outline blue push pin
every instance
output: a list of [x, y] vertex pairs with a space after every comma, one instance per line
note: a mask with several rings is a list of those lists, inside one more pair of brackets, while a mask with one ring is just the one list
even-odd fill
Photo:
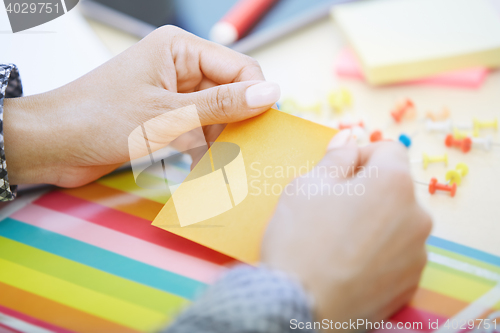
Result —
[[399, 141], [405, 146], [408, 148], [410, 147], [412, 142], [410, 137], [409, 136], [405, 134], [401, 134], [399, 137]]

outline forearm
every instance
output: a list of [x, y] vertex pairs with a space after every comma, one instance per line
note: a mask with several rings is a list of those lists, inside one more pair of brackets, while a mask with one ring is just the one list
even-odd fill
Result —
[[[272, 271], [262, 267], [238, 266], [227, 274], [213, 286], [197, 301], [187, 310], [179, 316], [176, 320], [164, 333], [218, 333], [222, 332], [243, 333], [275, 333], [296, 332], [291, 327], [291, 320], [295, 319], [299, 322], [309, 322], [313, 321], [308, 298], [299, 283], [292, 280], [282, 272]], [[301, 330], [305, 332], [313, 332], [309, 330]]]

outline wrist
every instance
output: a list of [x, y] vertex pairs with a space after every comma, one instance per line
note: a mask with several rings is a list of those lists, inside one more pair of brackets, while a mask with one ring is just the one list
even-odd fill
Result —
[[54, 155], [52, 151], [54, 147], [50, 136], [56, 129], [50, 130], [45, 116], [47, 113], [47, 108], [50, 107], [46, 94], [42, 94], [34, 96], [6, 99], [4, 101], [4, 121], [3, 125], [5, 154], [8, 167], [9, 177], [11, 185], [43, 183], [50, 183], [50, 179], [46, 176], [50, 176], [53, 168], [52, 160]]

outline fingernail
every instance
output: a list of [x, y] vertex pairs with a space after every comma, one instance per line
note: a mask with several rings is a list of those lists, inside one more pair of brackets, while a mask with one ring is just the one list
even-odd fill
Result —
[[327, 149], [328, 150], [338, 149], [347, 144], [347, 143], [351, 137], [351, 129], [346, 129], [339, 132], [333, 137], [328, 146]]
[[246, 101], [249, 108], [255, 108], [267, 106], [271, 106], [279, 100], [281, 94], [279, 85], [275, 83], [269, 82], [263, 82], [250, 86], [246, 91]]

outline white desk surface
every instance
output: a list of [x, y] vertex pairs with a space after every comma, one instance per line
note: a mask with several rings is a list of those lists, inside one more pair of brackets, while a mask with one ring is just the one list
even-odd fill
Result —
[[[453, 121], [459, 123], [471, 121], [473, 117], [487, 120], [500, 117], [500, 71], [490, 74], [481, 88], [474, 90], [424, 85], [404, 85], [380, 88], [375, 88], [354, 80], [341, 80], [334, 74], [333, 63], [336, 56], [346, 43], [330, 19], [325, 19], [249, 54], [259, 61], [267, 80], [279, 83], [282, 90], [282, 97], [292, 96], [299, 102], [306, 104], [324, 100], [331, 89], [345, 86], [353, 93], [355, 104], [352, 111], [346, 114], [345, 119], [357, 120], [363, 119], [370, 128], [390, 124], [389, 110], [399, 99], [408, 97], [414, 100], [421, 118], [427, 110], [440, 110], [444, 105], [450, 108]], [[410, 159], [420, 158], [423, 152], [435, 155], [448, 153], [450, 165], [431, 165], [424, 171], [421, 164], [412, 164], [413, 179], [426, 182], [434, 176], [443, 181], [446, 171], [454, 168], [459, 161], [469, 165], [469, 174], [465, 177], [454, 198], [442, 192], [431, 196], [424, 185], [415, 185], [418, 199], [434, 218], [434, 235], [500, 256], [500, 146], [486, 152], [477, 149], [465, 154], [458, 150], [445, 148], [443, 134], [426, 134], [423, 123], [414, 121], [388, 127], [384, 133], [386, 137], [396, 138], [403, 132], [408, 134], [418, 132], [409, 151]], [[137, 38], [90, 20], [91, 26], [113, 54], [117, 54], [137, 42]], [[500, 132], [490, 132], [495, 142], [500, 142]]]

